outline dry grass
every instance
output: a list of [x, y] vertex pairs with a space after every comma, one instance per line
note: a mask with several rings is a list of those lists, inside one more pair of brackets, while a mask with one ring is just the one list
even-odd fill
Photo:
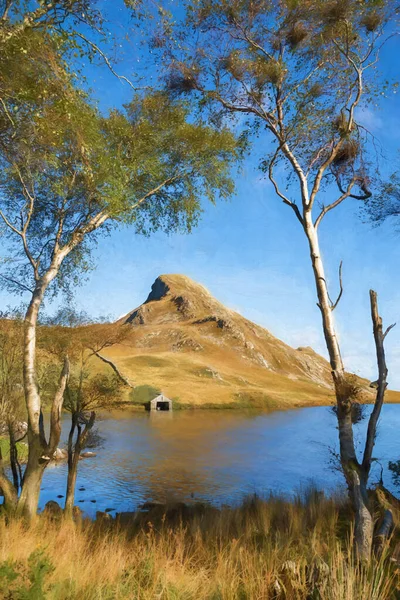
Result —
[[[172, 509], [166, 514], [160, 510], [150, 515], [137, 514], [124, 528], [115, 522], [102, 524], [85, 521], [79, 524], [48, 521], [42, 517], [28, 529], [21, 522], [0, 520], [0, 590], [3, 584], [3, 598], [13, 599], [86, 600], [136, 599], [141, 600], [264, 600], [280, 598], [286, 600], [383, 600], [397, 597], [399, 576], [387, 557], [369, 568], [361, 567], [354, 562], [350, 549], [352, 533], [348, 525], [349, 508], [344, 501], [324, 498], [313, 491], [304, 499], [291, 503], [278, 498], [264, 500], [249, 498], [240, 508], [218, 510], [205, 507]], [[17, 579], [6, 581], [7, 573], [18, 574]]]

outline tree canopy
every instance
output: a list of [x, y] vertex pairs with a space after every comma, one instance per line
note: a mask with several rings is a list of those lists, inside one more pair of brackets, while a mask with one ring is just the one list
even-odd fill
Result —
[[[396, 33], [396, 10], [392, 2], [385, 0], [360, 1], [356, 0], [259, 1], [239, 0], [232, 2], [216, 0], [204, 0], [189, 4], [186, 21], [178, 25], [172, 36], [166, 35], [162, 43], [167, 69], [167, 88], [177, 95], [190, 95], [198, 98], [200, 107], [214, 121], [236, 117], [248, 134], [259, 137], [267, 130], [275, 144], [272, 154], [265, 150], [260, 166], [271, 180], [282, 200], [294, 209], [298, 218], [302, 218], [298, 209], [304, 203], [313, 203], [319, 191], [333, 183], [339, 193], [335, 201], [335, 206], [347, 198], [368, 199], [378, 183], [373, 161], [373, 144], [360, 116], [360, 109], [375, 103], [396, 82], [388, 82], [379, 74], [379, 59], [383, 44]], [[297, 182], [300, 187], [292, 187], [290, 193], [281, 188], [275, 175], [276, 167], [281, 161], [291, 182]], [[331, 208], [326, 206], [319, 217], [320, 220]]]
[[[59, 41], [30, 29], [25, 35], [23, 48], [19, 37], [12, 50], [15, 54], [18, 69], [5, 57], [0, 59], [0, 72], [2, 80], [0, 147], [0, 165], [1, 213], [5, 234], [14, 253], [13, 277], [3, 274], [9, 284], [20, 289], [33, 289], [34, 285], [50, 268], [56, 256], [61, 257], [56, 281], [63, 285], [78, 266], [88, 268], [87, 255], [96, 231], [121, 223], [133, 225], [136, 232], [148, 234], [160, 228], [169, 232], [177, 229], [189, 231], [199, 218], [202, 197], [214, 201], [218, 196], [227, 197], [234, 191], [229, 169], [240, 152], [235, 138], [227, 129], [212, 127], [192, 118], [189, 102], [172, 99], [163, 91], [135, 97], [122, 109], [115, 109], [108, 115], [101, 114], [90, 97], [78, 87], [74, 76], [59, 50]], [[21, 261], [21, 248], [27, 260]], [[92, 232], [91, 242], [84, 236]], [[13, 38], [7, 44], [13, 46]]]

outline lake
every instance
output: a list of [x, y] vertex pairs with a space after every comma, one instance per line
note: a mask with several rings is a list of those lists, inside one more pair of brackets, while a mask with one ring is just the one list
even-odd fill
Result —
[[[87, 515], [94, 516], [96, 511], [111, 508], [118, 512], [133, 510], [145, 501], [209, 501], [217, 505], [238, 503], [245, 495], [254, 493], [265, 495], [272, 492], [290, 495], [312, 483], [320, 489], [331, 490], [344, 485], [334, 454], [338, 450], [336, 418], [329, 407], [314, 407], [295, 410], [256, 414], [232, 410], [204, 410], [142, 413], [126, 411], [116, 411], [103, 415], [96, 425], [103, 439], [102, 447], [96, 449], [97, 457], [80, 460], [76, 492], [76, 503]], [[384, 468], [384, 483], [390, 490], [397, 491], [387, 466], [388, 460], [400, 459], [399, 433], [400, 429], [400, 405], [387, 405], [383, 408], [375, 454]], [[51, 464], [45, 471], [40, 500], [40, 508], [49, 500], [64, 501], [56, 496], [65, 494], [67, 466], [63, 464]], [[355, 426], [356, 438], [361, 450], [367, 424], [366, 420]], [[378, 480], [380, 474], [380, 465], [374, 462], [370, 481]], [[63, 427], [64, 444], [68, 434], [69, 415], [65, 415]]]

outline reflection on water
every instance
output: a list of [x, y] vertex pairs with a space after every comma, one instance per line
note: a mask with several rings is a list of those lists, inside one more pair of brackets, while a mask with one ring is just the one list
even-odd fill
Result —
[[[236, 502], [249, 493], [267, 494], [271, 492], [290, 493], [311, 482], [327, 490], [343, 484], [342, 476], [332, 465], [332, 450], [337, 451], [336, 419], [329, 408], [317, 407], [290, 411], [258, 414], [235, 411], [194, 411], [134, 413], [120, 411], [106, 414], [98, 423], [99, 431], [104, 438], [104, 447], [97, 450], [97, 457], [80, 461], [78, 474], [76, 503], [91, 516], [98, 510], [113, 508], [119, 511], [133, 510], [145, 500], [182, 500], [186, 501], [207, 500], [219, 504]], [[398, 458], [397, 434], [400, 423], [400, 407], [395, 405], [384, 407], [381, 430], [382, 434], [378, 439], [376, 456], [387, 462]], [[40, 503], [43, 507], [47, 501], [65, 493], [66, 465], [49, 465], [44, 476]], [[365, 421], [356, 427], [357, 435], [361, 439], [367, 425]], [[64, 442], [68, 434], [69, 421], [66, 415], [63, 430]], [[390, 484], [390, 475], [386, 474], [385, 484]]]

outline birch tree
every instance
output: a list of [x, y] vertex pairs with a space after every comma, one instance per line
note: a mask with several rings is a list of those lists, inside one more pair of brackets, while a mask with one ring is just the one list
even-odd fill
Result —
[[[262, 156], [261, 169], [269, 179], [277, 196], [287, 207], [306, 237], [326, 345], [328, 351], [336, 397], [341, 461], [356, 513], [356, 541], [358, 554], [365, 559], [370, 556], [374, 521], [368, 504], [367, 488], [377, 423], [381, 408], [386, 381], [385, 369], [380, 367], [381, 382], [371, 418], [363, 457], [359, 461], [354, 442], [351, 415], [352, 387], [347, 380], [334, 321], [334, 312], [342, 295], [342, 268], [339, 266], [339, 293], [336, 299], [329, 291], [319, 238], [320, 226], [331, 212], [350, 199], [365, 203], [379, 188], [374, 163], [373, 144], [361, 120], [361, 109], [369, 107], [373, 108], [388, 88], [378, 69], [382, 46], [395, 35], [396, 15], [394, 4], [387, 0], [360, 1], [356, 0], [232, 0], [202, 0], [188, 3], [185, 22], [177, 22], [172, 36], [161, 25], [158, 34], [166, 66], [167, 88], [173, 96], [189, 95], [199, 100], [199, 108], [214, 123], [230, 119], [252, 139], [255, 152]], [[383, 350], [384, 331], [380, 333], [380, 342]], [[286, 182], [278, 175], [278, 169], [285, 174]], [[377, 323], [377, 308], [372, 312]]]
[[131, 226], [133, 232], [149, 235], [159, 229], [169, 232], [176, 230], [190, 231], [200, 215], [202, 197], [211, 201], [231, 195], [233, 188], [229, 170], [237, 155], [237, 145], [233, 135], [225, 129], [213, 127], [189, 118], [190, 108], [184, 101], [172, 101], [163, 92], [134, 97], [125, 109], [113, 111], [107, 116], [100, 114], [90, 97], [79, 88], [76, 75], [63, 56], [64, 37], [44, 34], [30, 26], [27, 31], [6, 41], [7, 52], [0, 56], [1, 93], [0, 116], [0, 214], [4, 252], [1, 279], [9, 289], [27, 294], [28, 307], [25, 317], [23, 373], [28, 422], [29, 456], [21, 492], [16, 507], [17, 514], [32, 518], [36, 513], [42, 475], [57, 446], [60, 436], [60, 413], [69, 374], [69, 362], [66, 356], [50, 412], [50, 435], [46, 437], [43, 424], [42, 403], [37, 381], [36, 346], [36, 330], [40, 308], [45, 296], [78, 283], [90, 263], [90, 250], [102, 234], [122, 225]]

